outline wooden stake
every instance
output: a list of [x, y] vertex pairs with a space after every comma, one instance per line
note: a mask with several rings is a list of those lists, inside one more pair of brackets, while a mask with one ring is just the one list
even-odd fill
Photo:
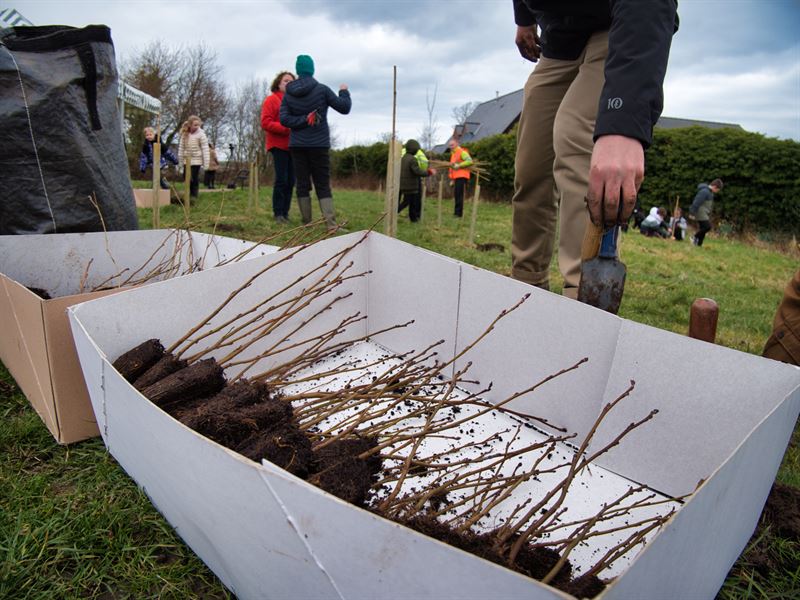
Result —
[[[153, 224], [154, 229], [160, 228], [160, 206], [159, 199], [161, 171], [160, 170], [160, 163], [161, 153], [159, 141], [155, 141], [152, 146], [153, 162], [152, 198]], [[157, 132], [157, 140], [160, 140], [160, 132]]]
[[256, 211], [260, 211], [259, 184], [259, 158], [258, 154], [256, 154], [253, 171], [254, 195], [254, 202]]
[[386, 188], [385, 207], [386, 216], [384, 229], [387, 236], [396, 237], [397, 209], [397, 200], [396, 195], [397, 191], [394, 184], [396, 178], [394, 171], [396, 163], [396, 106], [397, 84], [397, 68], [395, 64], [393, 68], [392, 122], [391, 137], [388, 156]]
[[469, 244], [474, 245], [474, 236], [477, 218], [478, 207], [480, 192], [480, 174], [477, 174], [474, 195], [472, 205], [472, 212], [470, 224], [469, 237]]
[[186, 224], [188, 225], [190, 216], [190, 190], [191, 168], [190, 158], [186, 158], [184, 165], [184, 182], [185, 186], [184, 193], [184, 211]]
[[424, 223], [424, 215], [425, 203], [427, 188], [427, 181], [423, 179], [421, 183], [420, 208], [420, 214], [419, 219], [420, 223]]
[[250, 160], [248, 163], [248, 212], [252, 212], [253, 206], [253, 174], [252, 163]]
[[437, 214], [438, 212], [437, 221], [437, 229], [441, 230], [442, 226], [442, 205], [443, 195], [444, 177], [440, 173], [439, 177], [438, 194], [438, 199]]

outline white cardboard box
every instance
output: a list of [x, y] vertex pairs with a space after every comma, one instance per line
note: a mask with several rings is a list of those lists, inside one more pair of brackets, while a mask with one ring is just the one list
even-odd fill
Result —
[[[455, 353], [482, 331], [494, 316], [530, 291], [532, 298], [498, 324], [494, 332], [453, 367], [472, 359], [471, 378], [495, 382], [488, 400], [495, 401], [587, 356], [589, 361], [569, 377], [556, 379], [512, 407], [539, 415], [584, 437], [603, 404], [617, 397], [633, 378], [637, 383], [633, 396], [618, 406], [591, 446], [600, 447], [629, 423], [658, 407], [659, 415], [598, 461], [599, 466], [671, 496], [696, 491], [600, 597], [608, 599], [713, 598], [754, 529], [800, 410], [800, 369], [641, 325], [377, 234], [372, 234], [350, 254], [356, 272], [370, 270], [368, 277], [348, 281], [343, 288], [354, 293], [314, 326], [322, 331], [357, 310], [369, 317], [358, 325], [363, 334], [414, 318], [415, 326], [378, 336], [379, 343], [394, 351], [418, 349], [441, 337]], [[341, 501], [264, 461], [259, 465], [193, 432], [145, 399], [110, 366], [119, 355], [147, 338], [159, 337], [167, 346], [212, 310], [248, 277], [286, 254], [281, 253], [136, 289], [69, 308], [69, 314], [84, 374], [106, 446], [188, 544], [239, 598], [567, 598], [562, 592], [424, 536]], [[292, 280], [362, 235], [352, 234], [318, 243], [271, 272], [237, 297], [236, 306], [250, 306], [254, 300]], [[165, 305], [157, 320], [141, 307]]]
[[[163, 260], [171, 267], [155, 280], [179, 275], [192, 265], [210, 268], [254, 246], [252, 242], [182, 230], [143, 230], [93, 233], [0, 236], [0, 357], [56, 440], [61, 443], [70, 443], [98, 435], [99, 431], [79, 366], [65, 310], [68, 306], [118, 291], [114, 289], [89, 292], [83, 290], [120, 285], [135, 271], [142, 268], [137, 277], [142, 278]], [[246, 256], [261, 256], [276, 250], [275, 246], [261, 246]], [[46, 291], [52, 299], [44, 299], [28, 288], [38, 288]], [[159, 305], [150, 305], [147, 310], [152, 314], [162, 309]]]

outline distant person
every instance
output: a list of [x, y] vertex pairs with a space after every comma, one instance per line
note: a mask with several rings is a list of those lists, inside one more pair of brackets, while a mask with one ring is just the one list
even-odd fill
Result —
[[472, 158], [467, 150], [461, 147], [455, 138], [451, 138], [448, 143], [450, 151], [450, 162], [448, 176], [454, 187], [454, 216], [459, 217], [463, 217], [463, 206], [465, 190], [470, 178], [470, 172], [467, 168], [473, 164]]
[[599, 229], [626, 222], [632, 211], [644, 174], [644, 151], [652, 142], [652, 129], [663, 108], [663, 85], [672, 38], [678, 25], [676, 0], [555, 2], [551, 0], [514, 0], [515, 42], [522, 58], [538, 63], [525, 84], [516, 148], [512, 238], [512, 278], [549, 290], [550, 268], [558, 236], [558, 264], [563, 280], [563, 295], [577, 299], [584, 237], [588, 230], [599, 250]]
[[[157, 135], [154, 127], [145, 127], [143, 131], [144, 135], [144, 140], [139, 160], [140, 173], [145, 173], [147, 168], [153, 166], [153, 145], [157, 140]], [[177, 158], [169, 148], [162, 145], [160, 157], [160, 167], [161, 171], [160, 184], [161, 189], [169, 189], [168, 183], [164, 175], [168, 165], [168, 161], [175, 165], [179, 162]]]
[[284, 98], [280, 106], [279, 117], [280, 123], [291, 130], [289, 142], [297, 183], [297, 196], [303, 223], [310, 223], [312, 218], [311, 201], [311, 186], [312, 182], [329, 232], [338, 229], [330, 184], [330, 133], [327, 115], [329, 106], [341, 114], [348, 114], [351, 109], [351, 98], [347, 85], [341, 83], [338, 96], [328, 87], [316, 81], [313, 76], [315, 71], [314, 62], [309, 55], [298, 55], [296, 62], [297, 80], [290, 82], [286, 85]]
[[401, 160], [399, 192], [402, 198], [398, 205], [398, 213], [408, 206], [409, 210], [409, 220], [416, 223], [420, 220], [422, 207], [421, 190], [422, 178], [429, 176], [432, 172], [428, 167], [428, 159], [417, 140], [409, 139], [405, 144]]
[[714, 179], [710, 184], [700, 183], [697, 188], [697, 193], [689, 210], [690, 216], [696, 219], [699, 229], [692, 239], [692, 243], [697, 246], [702, 246], [706, 234], [712, 229], [710, 220], [713, 209], [714, 195], [720, 191], [723, 187], [723, 182], [719, 179]]
[[265, 148], [273, 156], [274, 174], [274, 180], [272, 200], [273, 215], [276, 222], [283, 224], [289, 224], [288, 216], [291, 205], [292, 194], [295, 184], [295, 173], [289, 146], [291, 130], [280, 123], [280, 107], [288, 84], [296, 80], [295, 76], [290, 72], [284, 71], [277, 74], [270, 87], [271, 92], [264, 100], [261, 111], [261, 126], [265, 133]]
[[666, 212], [664, 208], [653, 206], [649, 213], [641, 223], [640, 226], [640, 232], [649, 237], [656, 237], [667, 238], [670, 232], [664, 222], [666, 214]]
[[186, 161], [190, 162], [191, 177], [190, 182], [190, 197], [197, 199], [199, 195], [199, 172], [201, 167], [208, 168], [210, 161], [210, 154], [208, 140], [206, 135], [202, 128], [202, 122], [198, 116], [192, 115], [187, 118], [180, 130], [180, 138], [178, 156], [181, 165], [185, 165]]
[[220, 164], [217, 155], [214, 144], [209, 143], [209, 162], [208, 166], [204, 171], [204, 184], [207, 189], [215, 189], [215, 176]]
[[784, 289], [784, 295], [774, 318], [772, 332], [766, 343], [763, 353], [764, 357], [800, 366], [800, 268]]
[[670, 219], [669, 228], [672, 238], [679, 242], [686, 238], [687, 222], [683, 216], [682, 209], [678, 206]]

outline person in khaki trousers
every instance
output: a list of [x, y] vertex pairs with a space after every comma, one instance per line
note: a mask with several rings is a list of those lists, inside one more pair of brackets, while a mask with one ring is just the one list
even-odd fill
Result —
[[[555, 248], [556, 230], [558, 226], [558, 265], [564, 279], [563, 294], [576, 299], [582, 258], [596, 255], [602, 228], [625, 222], [632, 212], [644, 173], [644, 149], [651, 143], [653, 126], [663, 105], [663, 83], [672, 35], [677, 29], [676, 0], [611, 0], [607, 2], [568, 0], [558, 3], [541, 0], [513, 0], [517, 27], [516, 42], [522, 57], [538, 63], [525, 85], [523, 107], [518, 129], [512, 235], [512, 277], [549, 290], [549, 268]], [[594, 224], [590, 255], [582, 246], [589, 221]]]

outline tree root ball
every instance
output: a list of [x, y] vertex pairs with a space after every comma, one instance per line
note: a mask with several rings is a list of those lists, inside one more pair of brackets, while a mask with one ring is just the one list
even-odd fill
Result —
[[292, 422], [284, 422], [269, 430], [256, 432], [236, 448], [239, 453], [246, 457], [259, 462], [264, 459], [301, 478], [307, 477], [313, 463], [313, 458], [310, 439]]
[[141, 391], [152, 385], [171, 374], [187, 367], [188, 363], [184, 360], [176, 358], [172, 353], [165, 353], [158, 361], [149, 368], [133, 382], [134, 387]]
[[115, 360], [112, 365], [127, 381], [133, 382], [158, 361], [164, 353], [164, 347], [158, 339], [153, 338], [146, 341], [131, 349], [124, 353]]
[[173, 404], [186, 402], [199, 397], [206, 397], [218, 393], [225, 385], [225, 379], [222, 367], [218, 365], [215, 359], [211, 358], [199, 361], [171, 374], [141, 391], [149, 399], [158, 406], [167, 409]]
[[314, 452], [316, 472], [309, 478], [309, 482], [342, 499], [358, 506], [364, 506], [370, 489], [383, 463], [377, 453], [365, 459], [358, 458], [359, 455], [377, 446], [377, 440], [370, 438], [353, 437], [334, 441]]
[[184, 412], [180, 417], [181, 422], [201, 434], [231, 449], [235, 449], [256, 432], [269, 431], [291, 421], [292, 411], [290, 404], [271, 397], [268, 388], [264, 385], [242, 381], [226, 387], [216, 395], [198, 403], [195, 407]]

